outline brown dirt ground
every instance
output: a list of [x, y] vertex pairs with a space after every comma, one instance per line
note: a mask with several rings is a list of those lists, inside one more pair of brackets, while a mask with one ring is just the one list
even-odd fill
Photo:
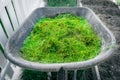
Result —
[[113, 33], [115, 36], [117, 43], [118, 47], [119, 48], [115, 50], [115, 53], [117, 54], [113, 55], [113, 57], [103, 63], [99, 65], [100, 75], [102, 80], [120, 80], [120, 10], [117, 5], [112, 2], [108, 0], [82, 0], [82, 2], [83, 6], [88, 7], [93, 10], [102, 21]]

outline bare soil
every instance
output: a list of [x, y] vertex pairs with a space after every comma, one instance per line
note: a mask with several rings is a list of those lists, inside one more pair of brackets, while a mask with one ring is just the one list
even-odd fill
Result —
[[91, 8], [97, 15], [108, 28], [112, 31], [115, 36], [118, 47], [115, 51], [115, 52], [117, 54], [113, 55], [113, 57], [103, 63], [99, 65], [100, 75], [102, 80], [120, 80], [120, 10], [117, 5], [112, 2], [108, 0], [82, 0], [82, 2], [83, 6]]

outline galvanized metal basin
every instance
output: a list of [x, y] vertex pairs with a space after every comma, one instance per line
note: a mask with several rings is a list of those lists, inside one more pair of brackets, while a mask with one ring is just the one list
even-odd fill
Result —
[[[6, 45], [5, 50], [5, 56], [13, 63], [19, 66], [24, 68], [36, 70], [49, 72], [50, 71], [59, 71], [60, 68], [62, 68], [66, 70], [82, 69], [89, 68], [98, 64], [106, 60], [111, 57], [114, 53], [113, 50], [114, 52], [116, 42], [115, 38], [111, 32], [100, 20], [95, 14], [93, 11], [88, 8], [81, 7], [65, 8], [64, 7], [60, 8], [49, 8], [45, 7], [47, 8], [39, 8], [32, 12], [32, 14], [30, 15], [19, 29], [19, 30], [15, 32], [15, 33], [9, 40]], [[100, 37], [102, 41], [101, 52], [100, 51], [99, 55], [92, 59], [80, 62], [62, 63], [45, 64], [41, 63], [27, 61], [21, 58], [19, 54], [19, 50], [24, 40], [30, 32], [32, 30], [33, 26], [37, 20], [44, 16], [51, 17], [61, 13], [71, 13], [75, 15], [83, 17], [87, 20], [94, 30], [96, 34]]]

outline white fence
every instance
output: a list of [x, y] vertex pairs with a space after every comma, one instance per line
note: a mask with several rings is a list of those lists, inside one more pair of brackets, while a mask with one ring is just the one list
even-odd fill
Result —
[[15, 74], [15, 70], [19, 68], [17, 67], [12, 64], [5, 58], [3, 54], [4, 54], [4, 47], [9, 37], [11, 37], [11, 36], [14, 32], [15, 31], [17, 30], [24, 21], [26, 18], [32, 11], [33, 10], [38, 7], [44, 7], [45, 4], [44, 4], [43, 0], [1, 0], [0, 3], [0, 80], [13, 80], [13, 78]]

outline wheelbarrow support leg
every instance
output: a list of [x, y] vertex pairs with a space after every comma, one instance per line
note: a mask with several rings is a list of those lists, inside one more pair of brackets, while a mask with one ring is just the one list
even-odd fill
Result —
[[65, 71], [62, 67], [58, 72], [57, 79], [58, 80], [65, 80]]
[[101, 80], [99, 70], [97, 65], [92, 68], [92, 72], [94, 76], [93, 75], [94, 80]]

